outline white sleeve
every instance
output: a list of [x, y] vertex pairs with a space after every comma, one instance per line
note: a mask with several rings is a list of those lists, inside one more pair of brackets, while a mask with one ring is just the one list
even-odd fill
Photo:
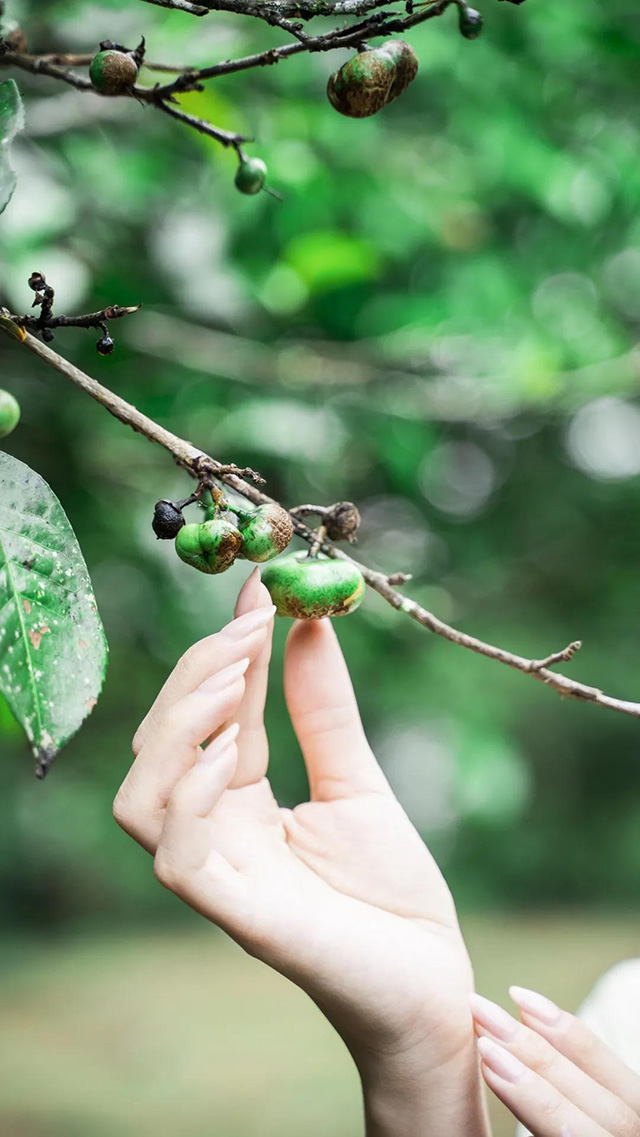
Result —
[[[576, 1013], [579, 1018], [619, 1057], [640, 1075], [640, 958], [618, 963], [598, 981], [590, 994]], [[521, 1126], [517, 1127], [517, 1137], [526, 1137], [527, 1131]]]

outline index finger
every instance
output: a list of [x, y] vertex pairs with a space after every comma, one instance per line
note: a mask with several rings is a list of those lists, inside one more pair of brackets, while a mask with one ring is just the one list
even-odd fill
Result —
[[231, 621], [218, 632], [199, 641], [188, 649], [171, 673], [133, 738], [133, 752], [136, 757], [143, 746], [147, 746], [152, 740], [168, 710], [186, 695], [194, 691], [207, 678], [246, 657], [253, 660], [259, 652], [264, 642], [275, 608], [272, 606], [251, 611]]

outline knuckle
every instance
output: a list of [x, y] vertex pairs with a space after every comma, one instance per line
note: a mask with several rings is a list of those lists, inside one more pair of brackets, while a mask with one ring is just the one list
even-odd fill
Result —
[[154, 873], [156, 878], [164, 887], [173, 892], [178, 892], [181, 880], [181, 873], [174, 857], [170, 854], [164, 848], [160, 848], [156, 853], [154, 860]]
[[112, 810], [115, 821], [125, 832], [131, 833], [133, 828], [133, 816], [129, 796], [123, 784], [118, 791], [114, 800]]
[[559, 1095], [549, 1096], [544, 1102], [540, 1104], [538, 1115], [540, 1123], [540, 1130], [544, 1133], [548, 1128], [550, 1132], [561, 1131], [562, 1124], [566, 1122], [565, 1109], [566, 1104]]
[[526, 1047], [527, 1053], [526, 1062], [536, 1073], [545, 1078], [550, 1074], [557, 1062], [557, 1053], [554, 1048], [532, 1033], [530, 1038], [528, 1038]]
[[640, 1137], [640, 1119], [623, 1101], [618, 1101], [613, 1116], [611, 1123], [611, 1132], [617, 1137]]
[[[180, 659], [176, 667], [176, 674], [181, 679], [188, 679], [199, 674], [203, 666], [204, 659], [210, 657], [212, 636], [208, 641], [199, 641], [189, 647]], [[210, 650], [205, 649], [205, 644], [208, 644]]]

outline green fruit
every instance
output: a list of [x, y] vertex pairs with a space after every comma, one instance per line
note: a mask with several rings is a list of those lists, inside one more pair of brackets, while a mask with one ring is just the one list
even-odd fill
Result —
[[175, 545], [179, 557], [186, 563], [202, 572], [209, 574], [218, 574], [227, 570], [232, 564], [239, 552], [242, 544], [242, 537], [237, 527], [225, 519], [218, 518], [202, 523], [192, 523], [184, 525], [177, 534]]
[[417, 74], [418, 61], [414, 51], [404, 40], [394, 40], [378, 48], [358, 53], [349, 60], [336, 72], [330, 76], [327, 88], [328, 97], [334, 108], [344, 115], [359, 118], [370, 116], [378, 112], [402, 93]]
[[258, 508], [253, 514], [243, 516], [239, 519], [238, 526], [242, 535], [242, 549], [240, 555], [253, 562], [265, 562], [276, 556], [287, 548], [293, 536], [293, 523], [287, 511], [275, 504], [268, 504]]
[[267, 175], [267, 166], [260, 158], [252, 158], [242, 161], [239, 165], [235, 176], [234, 183], [237, 189], [242, 193], [248, 195], [252, 195], [256, 194], [263, 189]]
[[89, 73], [91, 82], [95, 89], [104, 95], [117, 95], [129, 92], [136, 82], [138, 75], [138, 66], [130, 53], [110, 49], [101, 51], [95, 55], [91, 63]]
[[468, 39], [474, 39], [481, 35], [483, 28], [483, 18], [480, 12], [468, 7], [461, 7], [459, 10], [459, 26], [461, 34]]
[[309, 558], [305, 552], [288, 555], [264, 569], [262, 579], [270, 594], [278, 615], [298, 619], [318, 619], [349, 614], [361, 604], [365, 590], [365, 581], [358, 567], [353, 562], [323, 557]]
[[17, 427], [21, 414], [20, 407], [16, 399], [8, 392], [4, 390], [0, 390], [0, 438], [8, 436]]

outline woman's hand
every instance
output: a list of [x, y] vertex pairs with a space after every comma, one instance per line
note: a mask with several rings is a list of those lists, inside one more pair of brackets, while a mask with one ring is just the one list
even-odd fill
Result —
[[366, 741], [344, 660], [329, 622], [298, 623], [289, 634], [285, 667], [285, 697], [307, 766], [312, 800], [292, 810], [279, 809], [266, 776], [268, 751], [263, 719], [273, 608], [256, 572], [241, 591], [235, 621], [186, 653], [135, 737], [136, 760], [115, 801], [115, 816], [122, 827], [154, 854], [158, 880], [202, 914], [226, 930], [239, 944], [305, 989], [339, 1031], [354, 1056], [363, 1080], [369, 1134], [384, 1137], [411, 1132], [412, 1137], [476, 1137], [486, 1132], [470, 1011], [471, 970], [451, 897], [438, 868], [391, 791]]
[[478, 995], [472, 996], [472, 1005], [482, 1063], [482, 1072], [487, 1084], [535, 1137], [640, 1137], [640, 1078], [612, 1053], [585, 1025], [540, 994], [513, 986], [509, 991], [521, 1012], [522, 1024], [501, 1007]]

